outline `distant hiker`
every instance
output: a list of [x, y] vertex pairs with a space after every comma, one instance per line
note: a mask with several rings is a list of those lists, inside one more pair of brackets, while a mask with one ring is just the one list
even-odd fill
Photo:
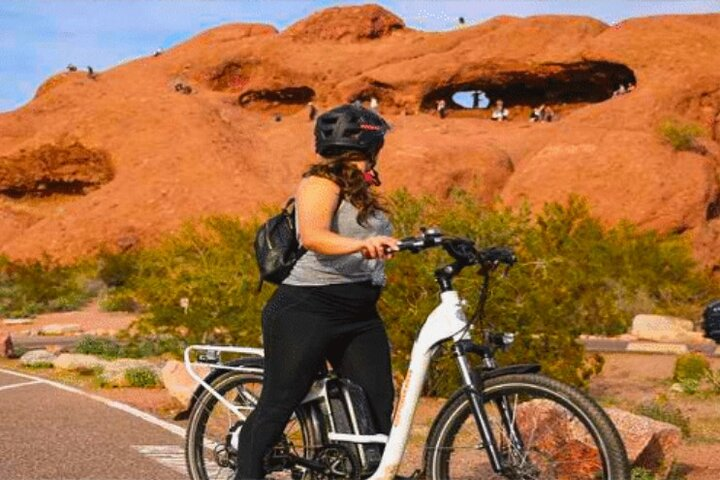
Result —
[[88, 66], [87, 69], [87, 74], [88, 78], [92, 79], [96, 79], [97, 75], [96, 74], [91, 66]]
[[155, 50], [152, 56], [154, 57], [158, 57], [159, 56], [163, 53], [163, 49], [161, 48], [159, 48]]
[[377, 112], [379, 105], [377, 98], [373, 97], [371, 97], [370, 102], [370, 109]]
[[545, 105], [543, 104], [538, 107], [534, 108], [530, 114], [529, 121], [532, 122], [538, 122], [542, 121], [544, 113]]
[[68, 64], [66, 68], [69, 72], [75, 72], [77, 71], [77, 67], [73, 64]]
[[308, 102], [307, 107], [308, 105], [309, 116], [309, 120], [313, 122], [317, 114], [317, 109], [313, 103], [314, 102]]
[[550, 106], [546, 106], [543, 111], [543, 115], [541, 119], [541, 120], [546, 122], [550, 122], [556, 119], [556, 115], [554, 111]]
[[475, 109], [479, 108], [479, 104], [480, 92], [478, 91], [474, 91], [472, 94], [472, 108]]
[[189, 85], [187, 85], [182, 82], [177, 82], [174, 87], [176, 92], [188, 95], [192, 93], [192, 87]]
[[506, 121], [509, 117], [509, 113], [508, 109], [504, 108], [504, 102], [500, 99], [498, 99], [493, 110], [491, 115], [491, 119], [495, 121]]
[[441, 100], [436, 101], [436, 109], [441, 119], [444, 119], [446, 115], [446, 103], [444, 99], [439, 99]]

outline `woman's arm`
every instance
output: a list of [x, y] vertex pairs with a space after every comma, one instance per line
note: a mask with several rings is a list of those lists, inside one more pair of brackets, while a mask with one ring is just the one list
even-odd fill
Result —
[[368, 258], [389, 258], [391, 255], [385, 253], [385, 247], [396, 249], [397, 241], [390, 237], [376, 236], [365, 239], [356, 239], [342, 236], [330, 230], [333, 216], [338, 207], [340, 199], [340, 187], [330, 180], [315, 176], [311, 176], [303, 179], [300, 183], [296, 196], [296, 205], [298, 216], [300, 241], [305, 248], [326, 255], [342, 255], [360, 252]]

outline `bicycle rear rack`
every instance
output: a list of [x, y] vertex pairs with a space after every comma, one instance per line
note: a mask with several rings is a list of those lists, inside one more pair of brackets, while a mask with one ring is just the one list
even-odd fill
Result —
[[[199, 365], [209, 367], [216, 370], [236, 371], [246, 373], [263, 373], [262, 369], [250, 367], [226, 365], [222, 363], [222, 353], [228, 353], [243, 354], [248, 356], [261, 357], [265, 356], [262, 348], [239, 347], [233, 346], [211, 345], [191, 345], [186, 348], [184, 352], [184, 362], [185, 368], [189, 375], [194, 380], [243, 421], [247, 418], [236, 406], [221, 395], [214, 389], [205, 380], [194, 368]], [[191, 359], [191, 353], [200, 351], [208, 352], [204, 356], [200, 354], [200, 358], [205, 358], [206, 361], [193, 362]], [[251, 400], [248, 393], [248, 400]]]

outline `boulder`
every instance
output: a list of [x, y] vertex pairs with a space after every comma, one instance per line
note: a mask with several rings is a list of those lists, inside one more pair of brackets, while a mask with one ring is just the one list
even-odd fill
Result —
[[[189, 376], [186, 370], [183, 362], [172, 360], [166, 363], [161, 370], [160, 375], [163, 384], [173, 398], [177, 399], [184, 405], [188, 405], [193, 393], [199, 384]], [[195, 365], [195, 369], [201, 377], [205, 377], [211, 370], [209, 366]]]
[[39, 329], [38, 334], [48, 336], [65, 335], [79, 333], [82, 331], [80, 324], [50, 324], [44, 326]]
[[667, 477], [673, 462], [675, 453], [681, 443], [682, 435], [681, 430], [676, 426], [631, 413], [617, 408], [607, 408], [606, 411], [616, 426], [625, 444], [630, 460], [634, 466], [647, 469], [655, 473], [658, 479], [663, 479]]
[[[596, 457], [593, 443], [586, 429], [574, 423], [568, 423], [563, 417], [567, 412], [555, 403], [545, 400], [532, 400], [521, 405], [517, 413], [517, 421], [521, 431], [527, 436], [532, 435], [536, 447], [555, 456], [568, 459], [567, 466], [573, 470], [566, 472], [556, 472], [558, 478], [590, 478], [600, 467]], [[634, 466], [648, 469], [662, 479], [666, 477], [672, 464], [675, 451], [681, 443], [681, 430], [677, 427], [615, 408], [605, 409], [615, 424], [626, 446], [630, 461]], [[578, 462], [582, 458], [586, 458], [587, 462]]]
[[0, 332], [0, 357], [12, 357], [14, 352], [12, 338], [10, 334], [5, 332]]
[[35, 366], [46, 365], [48, 364], [53, 365], [56, 358], [53, 354], [43, 349], [39, 349], [35, 350], [31, 350], [22, 355], [20, 359], [20, 363], [25, 366], [31, 367]]
[[146, 368], [152, 370], [160, 379], [160, 369], [155, 365], [149, 361], [136, 359], [118, 359], [118, 360], [107, 362], [100, 377], [105, 386], [114, 387], [125, 387], [129, 386], [125, 375], [129, 369], [138, 368]]
[[55, 368], [64, 370], [87, 371], [91, 371], [100, 368], [104, 369], [109, 362], [92, 355], [64, 353], [58, 356], [53, 363]]
[[33, 319], [29, 318], [6, 318], [8, 319], [3, 319], [3, 324], [6, 325], [22, 325], [31, 324], [33, 323]]
[[639, 340], [647, 340], [659, 342], [680, 343], [704, 343], [707, 341], [704, 337], [702, 332], [697, 332], [693, 331], [693, 322], [689, 320], [667, 316], [655, 315], [641, 314], [634, 317], [632, 323], [631, 334]]

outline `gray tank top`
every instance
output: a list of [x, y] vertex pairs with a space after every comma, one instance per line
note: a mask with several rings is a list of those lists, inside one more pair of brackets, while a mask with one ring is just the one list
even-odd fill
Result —
[[[308, 250], [296, 263], [288, 276], [282, 283], [299, 286], [320, 286], [324, 285], [370, 281], [375, 285], [384, 285], [386, 280], [384, 269], [384, 261], [375, 259], [365, 259], [360, 252], [346, 255], [324, 255]], [[359, 210], [349, 202], [343, 199], [334, 215], [331, 224], [331, 230], [343, 236], [353, 238], [362, 239], [377, 235], [392, 235], [392, 226], [386, 215], [379, 210], [367, 218], [366, 225], [359, 225], [356, 219]]]

